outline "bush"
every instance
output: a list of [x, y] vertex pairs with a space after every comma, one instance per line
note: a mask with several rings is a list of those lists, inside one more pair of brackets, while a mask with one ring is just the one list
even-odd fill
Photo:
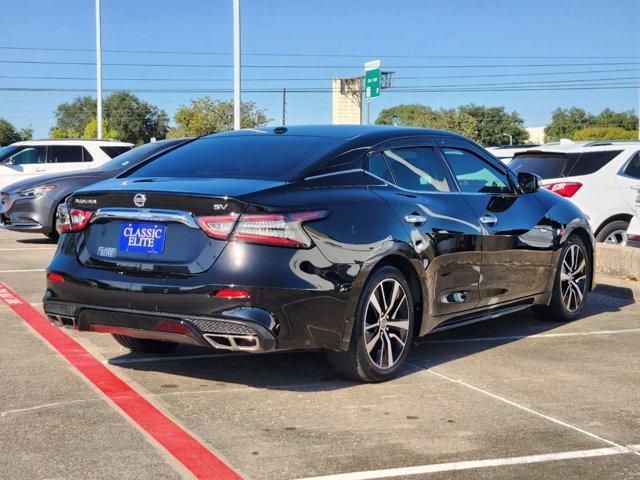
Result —
[[576, 131], [572, 136], [573, 140], [582, 141], [605, 140], [638, 140], [638, 130], [628, 130], [617, 127], [585, 127]]

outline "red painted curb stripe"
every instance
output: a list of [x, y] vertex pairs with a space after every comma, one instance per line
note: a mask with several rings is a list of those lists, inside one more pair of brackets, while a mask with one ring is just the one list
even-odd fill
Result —
[[179, 425], [168, 417], [105, 366], [76, 341], [50, 322], [46, 317], [0, 281], [0, 299], [16, 312], [30, 327], [50, 344], [80, 372], [83, 376], [100, 390], [144, 431], [160, 444], [188, 470], [199, 479], [238, 480], [242, 477], [217, 457], [205, 446]]

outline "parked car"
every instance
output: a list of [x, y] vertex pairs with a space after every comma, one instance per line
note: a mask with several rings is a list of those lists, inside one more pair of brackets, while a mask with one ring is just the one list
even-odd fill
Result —
[[56, 210], [68, 195], [81, 188], [92, 184], [104, 179], [113, 177], [145, 160], [159, 152], [184, 143], [188, 139], [172, 139], [149, 143], [121, 154], [109, 161], [96, 168], [31, 177], [4, 187], [0, 193], [0, 228], [16, 231], [35, 233], [41, 233], [52, 238], [58, 237], [55, 226]]
[[533, 307], [537, 316], [566, 322], [579, 316], [592, 283], [594, 241], [587, 219], [573, 203], [539, 187], [537, 176], [522, 172], [517, 175], [478, 145], [458, 134], [414, 128], [336, 125], [265, 128], [223, 133], [199, 138], [113, 179], [79, 190], [58, 208], [60, 245], [48, 268], [44, 310], [52, 321], [83, 331], [111, 333], [124, 346], [134, 351], [167, 352], [180, 343], [253, 353], [292, 349], [324, 349], [340, 374], [361, 381], [381, 381], [398, 374], [415, 337]]
[[0, 148], [0, 189], [9, 184], [30, 177], [50, 173], [59, 173], [74, 170], [96, 168], [118, 155], [131, 149], [133, 144], [110, 140], [53, 139], [48, 140], [36, 140], [19, 142]]
[[[627, 245], [635, 247], [640, 247], [640, 181], [638, 184], [632, 187], [632, 189], [635, 193], [635, 214], [632, 218], [630, 222], [629, 226], [627, 230]], [[640, 161], [640, 156], [639, 158], [635, 161]]]
[[509, 165], [515, 171], [525, 171], [539, 175], [543, 179], [541, 183], [543, 187], [572, 200], [587, 216], [596, 237], [596, 241], [617, 244], [625, 244], [627, 240], [626, 232], [633, 215], [635, 196], [631, 187], [640, 181], [640, 142], [588, 142], [581, 144], [568, 143], [555, 145], [546, 145], [517, 154]]
[[539, 146], [536, 144], [520, 144], [516, 145], [506, 145], [495, 147], [490, 147], [486, 149], [504, 163], [508, 164], [516, 154], [530, 149]]

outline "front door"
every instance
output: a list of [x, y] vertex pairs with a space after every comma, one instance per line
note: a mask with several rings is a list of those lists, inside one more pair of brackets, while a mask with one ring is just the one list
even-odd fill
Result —
[[459, 189], [473, 211], [482, 228], [482, 253], [481, 276], [479, 287], [480, 301], [479, 306], [488, 306], [510, 301], [544, 292], [551, 269], [554, 236], [554, 232], [548, 222], [546, 209], [535, 194], [519, 194], [512, 176], [507, 169], [485, 152], [470, 142], [443, 137], [439, 142], [439, 148], [449, 167]]
[[[479, 302], [478, 286], [482, 254], [479, 241], [481, 229], [475, 216], [463, 197], [456, 191], [449, 173], [430, 140], [414, 141], [410, 142], [393, 142], [377, 149], [368, 155], [368, 169], [374, 177], [371, 189], [385, 199], [401, 220], [410, 236], [414, 248], [421, 257], [425, 270], [427, 287], [430, 297], [426, 303], [430, 317], [457, 313], [474, 308]], [[424, 329], [435, 325], [423, 325]]]

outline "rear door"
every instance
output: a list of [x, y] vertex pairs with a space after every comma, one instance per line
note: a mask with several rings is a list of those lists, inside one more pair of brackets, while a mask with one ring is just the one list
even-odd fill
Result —
[[385, 199], [405, 225], [416, 250], [421, 256], [426, 272], [428, 291], [434, 293], [428, 305], [430, 315], [435, 316], [456, 313], [474, 308], [479, 302], [478, 284], [480, 275], [481, 250], [479, 242], [480, 226], [472, 211], [461, 195], [456, 191], [451, 179], [431, 139], [393, 141], [372, 151], [368, 156], [368, 170], [372, 175], [371, 189]]
[[89, 152], [82, 145], [53, 145], [49, 147], [49, 153], [46, 166], [47, 172], [54, 173], [89, 168], [93, 159]]
[[508, 170], [480, 148], [467, 141], [443, 137], [438, 142], [440, 150], [450, 169], [461, 194], [473, 211], [482, 228], [482, 251], [481, 278], [479, 286], [480, 306], [488, 306], [544, 292], [550, 270], [553, 247], [554, 233], [548, 222], [546, 209], [534, 194], [518, 194], [515, 188], [515, 180]]
[[621, 170], [616, 176], [616, 179], [626, 203], [630, 209], [635, 209], [636, 199], [637, 194], [640, 189], [640, 152], [635, 152]]

